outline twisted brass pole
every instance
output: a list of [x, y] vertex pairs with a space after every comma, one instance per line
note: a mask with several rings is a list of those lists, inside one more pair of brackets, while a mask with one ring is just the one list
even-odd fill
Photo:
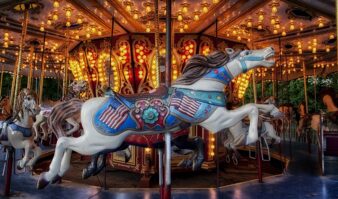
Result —
[[22, 55], [25, 42], [26, 32], [27, 32], [28, 18], [28, 11], [26, 8], [24, 12], [24, 17], [22, 29], [21, 38], [19, 47], [19, 51], [18, 55], [16, 68], [13, 78], [12, 84], [15, 84], [14, 88], [14, 92], [12, 88], [11, 95], [11, 102], [13, 109], [14, 110], [15, 110], [16, 102], [16, 97], [18, 93], [20, 80], [19, 77], [22, 65]]
[[45, 67], [45, 58], [44, 60], [45, 48], [46, 32], [44, 33], [43, 44], [42, 54], [41, 63], [41, 70], [39, 86], [39, 102], [41, 105], [42, 100], [43, 90], [44, 81]]
[[34, 50], [34, 46], [31, 46], [30, 49], [30, 61], [29, 65], [30, 65], [28, 78], [27, 81], [27, 88], [30, 89], [31, 89], [32, 80], [33, 70], [33, 60], [34, 62], [33, 56]]
[[0, 98], [2, 94], [3, 77], [4, 73], [4, 64], [3, 64], [1, 69], [1, 73], [0, 84]]

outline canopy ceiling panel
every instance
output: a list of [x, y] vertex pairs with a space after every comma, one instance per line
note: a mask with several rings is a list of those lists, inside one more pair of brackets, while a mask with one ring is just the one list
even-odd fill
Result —
[[[272, 45], [276, 50], [277, 63], [286, 66], [292, 64], [299, 71], [304, 60], [307, 68], [313, 68], [315, 64], [320, 64], [324, 62], [334, 62], [336, 58], [336, 37], [335, 0], [324, 1], [318, 0], [207, 0], [200, 1], [189, 0], [172, 0], [173, 29], [176, 34], [185, 33], [203, 34], [213, 36], [217, 33], [217, 37], [242, 43], [251, 48], [259, 48]], [[30, 57], [36, 58], [35, 68], [39, 69], [45, 39], [46, 56], [50, 66], [59, 72], [64, 65], [66, 49], [70, 51], [84, 41], [110, 37], [114, 17], [113, 36], [137, 33], [148, 33], [165, 32], [165, 1], [158, 0], [159, 24], [158, 30], [155, 14], [155, 0], [149, 0], [18, 0], [0, 0], [0, 59], [6, 63], [14, 66], [18, 52], [22, 29], [23, 11], [22, 5], [26, 3], [32, 4], [29, 14], [27, 35], [25, 41], [23, 57], [25, 67], [29, 64]], [[29, 55], [32, 49], [35, 54]], [[9, 36], [5, 42], [5, 35]]]

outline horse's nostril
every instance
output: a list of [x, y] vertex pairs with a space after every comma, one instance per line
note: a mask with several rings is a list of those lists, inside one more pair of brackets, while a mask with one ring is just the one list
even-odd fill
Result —
[[272, 50], [274, 50], [274, 48], [272, 47], [269, 48]]

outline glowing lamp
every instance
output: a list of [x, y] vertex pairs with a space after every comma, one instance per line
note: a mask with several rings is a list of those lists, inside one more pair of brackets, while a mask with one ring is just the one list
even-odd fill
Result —
[[182, 21], [183, 19], [183, 17], [181, 13], [179, 13], [177, 17], [178, 22], [179, 21]]
[[60, 6], [59, 1], [55, 0], [54, 0], [53, 5], [54, 8], [58, 8]]

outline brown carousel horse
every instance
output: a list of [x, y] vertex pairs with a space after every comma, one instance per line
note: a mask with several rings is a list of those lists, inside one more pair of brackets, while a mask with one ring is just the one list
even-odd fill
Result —
[[[325, 115], [325, 119], [323, 126], [325, 130], [338, 130], [338, 105], [334, 89], [330, 88], [326, 88], [321, 90], [320, 94], [320, 98], [327, 109]], [[306, 114], [305, 110], [305, 106], [304, 103], [300, 104], [300, 105], [298, 110], [300, 115], [300, 119], [297, 128], [297, 132], [300, 137], [303, 133], [304, 133], [306, 129], [311, 129], [318, 133], [319, 132], [320, 120], [320, 114]]]
[[0, 121], [2, 121], [7, 120], [10, 116], [11, 118], [12, 113], [12, 109], [10, 103], [9, 97], [7, 96], [5, 96], [0, 99]]

